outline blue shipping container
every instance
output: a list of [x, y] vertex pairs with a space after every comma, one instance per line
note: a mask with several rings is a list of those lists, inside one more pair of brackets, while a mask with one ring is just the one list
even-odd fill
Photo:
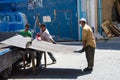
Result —
[[[78, 40], [78, 24], [77, 7], [77, 0], [61, 0], [63, 1], [59, 0], [21, 0], [24, 2], [19, 2], [20, 0], [16, 1], [18, 0], [10, 0], [14, 2], [10, 3], [6, 3], [9, 4], [9, 7], [6, 7], [6, 10], [10, 8], [12, 6], [11, 12], [12, 11], [16, 11], [21, 12], [26, 14], [29, 24], [31, 24], [31, 26], [32, 30], [35, 23], [35, 18], [38, 13], [40, 14], [40, 19], [39, 19], [41, 23], [45, 23], [46, 24], [49, 31], [50, 31], [51, 35], [56, 36], [53, 38], [57, 41], [73, 41]], [[43, 17], [46, 17], [44, 16], [49, 16], [51, 18], [51, 22], [43, 22]], [[36, 32], [36, 34], [39, 30], [37, 27]], [[1, 0], [4, 1], [8, 1], [6, 0]], [[1, 4], [0, 6], [2, 6]]]

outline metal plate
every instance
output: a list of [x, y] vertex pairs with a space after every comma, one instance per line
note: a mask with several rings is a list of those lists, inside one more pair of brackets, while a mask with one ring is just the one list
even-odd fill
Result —
[[31, 49], [34, 49], [39, 51], [43, 51], [54, 52], [71, 52], [75, 51], [78, 47], [74, 46], [70, 46], [58, 44], [54, 44], [49, 42], [42, 41], [38, 41], [35, 39], [34, 41], [33, 39], [32, 45], [28, 47]]
[[25, 49], [26, 47], [26, 43], [30, 41], [32, 39], [28, 37], [24, 37], [20, 35], [16, 35], [8, 39], [1, 42], [1, 43], [14, 46], [18, 47], [23, 48]]
[[[39, 41], [35, 39], [34, 39], [31, 46], [27, 47], [30, 49], [32, 49], [40, 51], [55, 52], [72, 52], [76, 50], [76, 48], [77, 48], [79, 47], [73, 46], [69, 46], [65, 45], [55, 44], [49, 42], [43, 41]], [[26, 43], [32, 40], [30, 39], [32, 38], [26, 37], [22, 37], [21, 35], [17, 35], [1, 42], [2, 43], [9, 45], [10, 45], [22, 48], [26, 49]]]

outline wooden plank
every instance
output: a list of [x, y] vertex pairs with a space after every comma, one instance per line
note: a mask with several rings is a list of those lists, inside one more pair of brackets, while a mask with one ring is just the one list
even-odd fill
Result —
[[114, 25], [110, 25], [110, 27], [112, 31], [116, 36], [120, 36], [120, 32], [119, 28], [118, 28]]

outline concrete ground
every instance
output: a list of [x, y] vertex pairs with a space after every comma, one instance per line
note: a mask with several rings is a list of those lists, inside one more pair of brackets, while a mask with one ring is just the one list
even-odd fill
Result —
[[[47, 64], [48, 64], [46, 69], [37, 69], [36, 74], [33, 74], [31, 68], [29, 68], [25, 71], [18, 70], [13, 72], [11, 76], [8, 80], [35, 80], [33, 79], [38, 80], [72, 80], [119, 80], [120, 78], [119, 73], [120, 75], [120, 42], [120, 38], [117, 38], [106, 41], [101, 41], [97, 42], [97, 48], [95, 54], [95, 61], [94, 68], [93, 72], [85, 72], [81, 71], [87, 66], [85, 55], [85, 53], [68, 53], [60, 52], [53, 55], [57, 58], [57, 63], [55, 64], [51, 64], [51, 61], [47, 54]], [[81, 48], [82, 47], [81, 43], [77, 42], [72, 42], [68, 43], [63, 43], [69, 45], [74, 45], [79, 47], [77, 48]], [[42, 59], [42, 65], [44, 61]]]

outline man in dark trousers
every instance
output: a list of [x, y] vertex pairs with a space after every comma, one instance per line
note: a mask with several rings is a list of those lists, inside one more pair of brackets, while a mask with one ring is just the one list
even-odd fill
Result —
[[79, 23], [81, 24], [82, 28], [82, 39], [83, 47], [81, 51], [80, 49], [80, 52], [84, 52], [85, 51], [87, 61], [88, 65], [87, 68], [84, 69], [84, 71], [92, 71], [93, 70], [94, 62], [94, 56], [95, 52], [96, 44], [95, 38], [92, 30], [91, 27], [86, 24], [86, 19], [82, 18], [83, 19], [80, 19]]
[[[37, 23], [40, 29], [40, 33], [39, 34], [41, 38], [41, 40], [53, 43], [54, 44], [56, 44], [52, 37], [47, 29], [45, 24], [40, 24], [39, 21]], [[37, 54], [37, 62], [36, 67], [39, 67], [41, 63], [42, 53], [45, 53], [43, 51], [39, 51]], [[55, 64], [56, 63], [56, 59], [55, 58], [51, 52], [47, 52], [51, 59], [53, 64]]]

